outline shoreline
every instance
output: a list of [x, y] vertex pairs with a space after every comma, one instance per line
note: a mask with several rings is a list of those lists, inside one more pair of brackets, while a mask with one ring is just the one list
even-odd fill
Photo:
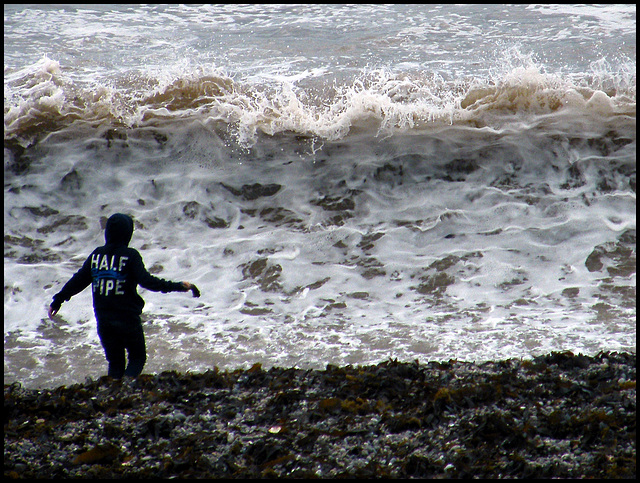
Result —
[[285, 368], [262, 369], [259, 363], [248, 369], [183, 374], [173, 371], [155, 375], [143, 374], [134, 380], [116, 381], [106, 376], [80, 384], [49, 389], [24, 389], [18, 384], [5, 385], [4, 475], [13, 478], [157, 478], [357, 477], [492, 478], [636, 478], [636, 354], [604, 352], [594, 356], [575, 355], [569, 352], [554, 352], [527, 360], [511, 359], [503, 361], [474, 363], [451, 360], [446, 362], [409, 363], [390, 360], [373, 366], [327, 366], [325, 370]]

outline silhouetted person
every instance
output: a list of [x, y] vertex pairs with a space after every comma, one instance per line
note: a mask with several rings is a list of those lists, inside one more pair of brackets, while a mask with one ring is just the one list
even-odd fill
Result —
[[[176, 291], [183, 292], [191, 290], [195, 298], [201, 296], [196, 286], [188, 282], [173, 282], [155, 277], [148, 272], [138, 251], [128, 246], [133, 233], [134, 223], [130, 216], [118, 213], [113, 215], [108, 219], [105, 230], [105, 238], [106, 244], [95, 249], [81, 267], [54, 297], [49, 309], [49, 316], [52, 320], [63, 303], [92, 284], [94, 312], [97, 320], [98, 334], [109, 364], [108, 375], [119, 379], [125, 376], [136, 377], [141, 373], [146, 361], [146, 349], [144, 335], [140, 316], [145, 302], [136, 291], [138, 285], [150, 290], [164, 293]], [[125, 350], [128, 354], [128, 364], [126, 364]]]

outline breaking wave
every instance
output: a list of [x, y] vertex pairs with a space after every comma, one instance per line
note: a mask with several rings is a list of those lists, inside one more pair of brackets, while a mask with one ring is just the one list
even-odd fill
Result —
[[212, 128], [232, 133], [239, 144], [249, 146], [255, 144], [259, 133], [270, 135], [289, 133], [331, 141], [344, 138], [355, 130], [370, 130], [382, 136], [448, 124], [499, 127], [514, 116], [539, 115], [568, 112], [575, 116], [635, 116], [635, 70], [625, 67], [612, 74], [604, 60], [593, 64], [593, 73], [580, 79], [547, 73], [530, 61], [505, 69], [488, 79], [463, 79], [453, 82], [434, 75], [400, 74], [381, 69], [365, 72], [347, 84], [340, 85], [321, 74], [306, 73], [291, 79], [283, 78], [250, 82], [234, 79], [214, 70], [210, 73], [201, 67], [190, 73], [171, 74], [167, 72], [156, 75], [131, 73], [90, 85], [69, 75], [57, 61], [45, 57], [35, 65], [10, 74], [6, 72], [4, 117], [5, 143], [27, 147], [50, 134], [74, 126], [133, 129], [165, 126], [173, 122], [198, 121]]

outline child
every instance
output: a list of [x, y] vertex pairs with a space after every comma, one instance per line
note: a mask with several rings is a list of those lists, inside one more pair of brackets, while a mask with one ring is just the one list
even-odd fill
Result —
[[[54, 297], [49, 309], [49, 316], [52, 320], [61, 307], [62, 303], [92, 284], [94, 312], [97, 320], [98, 332], [109, 366], [108, 375], [119, 380], [124, 376], [136, 377], [141, 373], [146, 361], [146, 349], [140, 315], [145, 301], [137, 294], [137, 284], [151, 291], [169, 292], [176, 291], [185, 292], [191, 290], [194, 297], [199, 297], [200, 293], [196, 286], [188, 282], [173, 282], [154, 277], [146, 270], [141, 256], [138, 251], [128, 246], [133, 233], [134, 223], [130, 216], [118, 213], [108, 219], [105, 230], [106, 244], [95, 249], [82, 266]], [[125, 349], [128, 353], [128, 364], [125, 369]]]

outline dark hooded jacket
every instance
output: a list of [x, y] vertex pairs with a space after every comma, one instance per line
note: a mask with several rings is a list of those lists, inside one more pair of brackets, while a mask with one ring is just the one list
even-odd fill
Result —
[[172, 282], [152, 276], [146, 269], [141, 256], [138, 251], [128, 246], [132, 236], [134, 227], [132, 218], [123, 214], [114, 214], [108, 219], [105, 230], [105, 245], [95, 249], [81, 267], [57, 294], [53, 298], [53, 306], [59, 309], [60, 305], [92, 284], [94, 312], [99, 321], [101, 317], [139, 316], [144, 306], [144, 301], [137, 292], [137, 285], [156, 292], [188, 291], [180, 282]]

